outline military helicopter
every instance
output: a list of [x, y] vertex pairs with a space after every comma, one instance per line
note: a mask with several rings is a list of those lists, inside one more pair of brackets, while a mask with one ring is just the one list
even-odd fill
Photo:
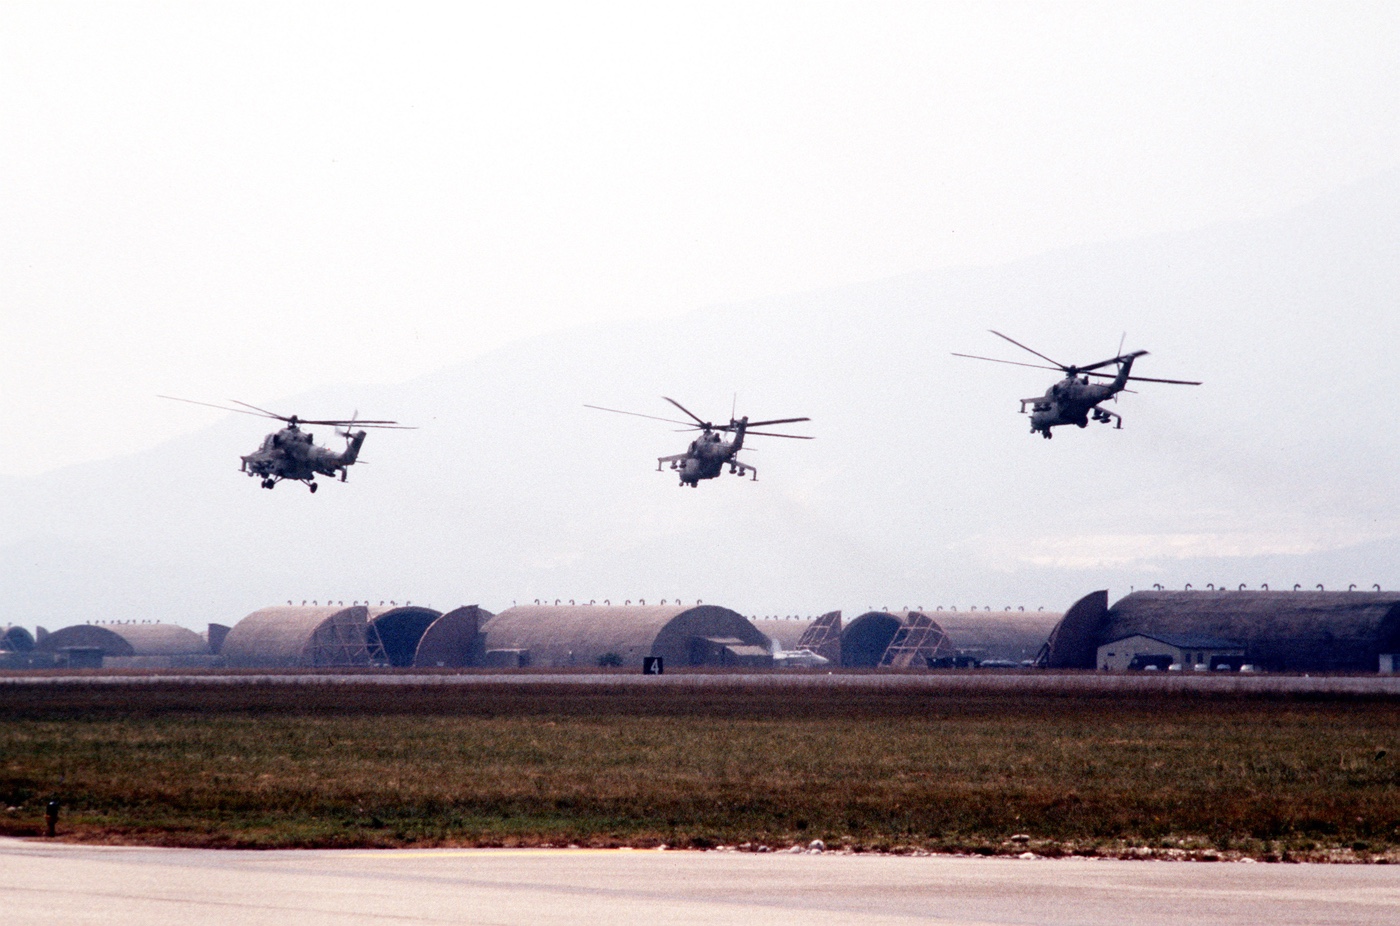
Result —
[[[334, 477], [338, 474], [342, 482], [346, 481], [346, 469], [355, 463], [366, 436], [365, 428], [396, 429], [414, 429], [392, 421], [359, 419], [353, 416], [348, 420], [307, 420], [294, 416], [284, 416], [235, 400], [229, 400], [242, 408], [231, 407], [168, 396], [158, 396], [167, 399], [283, 421], [286, 427], [265, 437], [260, 448], [251, 454], [242, 456], [240, 470], [255, 478], [261, 478], [261, 488], [271, 489], [283, 479], [304, 482], [313, 494], [317, 491], [316, 474]], [[336, 427], [338, 434], [346, 439], [347, 445], [343, 452], [316, 446], [310, 433], [302, 430], [300, 425], [323, 425]]]
[[[681, 430], [698, 430], [702, 432], [689, 446], [685, 453], [658, 458], [658, 471], [668, 462], [671, 469], [679, 472], [680, 484], [696, 488], [700, 480], [718, 478], [727, 463], [731, 474], [743, 476], [751, 473], [753, 482], [757, 480], [757, 470], [750, 463], [737, 461], [736, 456], [743, 447], [746, 436], [763, 436], [796, 439], [814, 439], [809, 436], [782, 434], [749, 430], [748, 428], [809, 421], [807, 417], [801, 417], [750, 422], [747, 416], [735, 419], [732, 412], [728, 425], [718, 425], [702, 420], [675, 400], [662, 396], [665, 400], [679, 409], [690, 418], [691, 422], [671, 419], [584, 404], [590, 408], [687, 426]], [[724, 441], [719, 432], [733, 433], [733, 441]]]
[[[1143, 349], [1123, 355], [1121, 340], [1119, 356], [1083, 366], [1066, 366], [995, 330], [990, 331], [994, 334], [1053, 365], [1047, 366], [955, 353], [955, 356], [1041, 369], [1059, 369], [1067, 375], [1048, 389], [1043, 396], [1021, 399], [1021, 412], [1025, 414], [1027, 405], [1031, 405], [1031, 433], [1040, 432], [1046, 440], [1052, 437], [1051, 428], [1071, 424], [1084, 429], [1091, 418], [1101, 423], [1116, 422], [1115, 429], [1122, 429], [1122, 417], [1116, 413], [1099, 407], [1101, 403], [1126, 390], [1126, 383], [1133, 381], [1200, 386], [1201, 382], [1153, 378], [1130, 375], [1134, 360], [1149, 353]], [[1117, 367], [1115, 374], [1094, 372], [1115, 363]], [[1092, 383], [1090, 376], [1111, 379], [1106, 383]]]

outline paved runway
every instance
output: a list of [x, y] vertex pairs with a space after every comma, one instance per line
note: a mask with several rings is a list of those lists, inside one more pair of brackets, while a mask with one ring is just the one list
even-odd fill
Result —
[[958, 924], [1312, 924], [1400, 923], [1400, 866], [1348, 866], [997, 859], [819, 854], [566, 850], [223, 851], [97, 847], [0, 839], [0, 916], [8, 926], [103, 924], [239, 924], [348, 924], [395, 923], [527, 924], [580, 926], [597, 923], [676, 924], [885, 924], [919, 922]]

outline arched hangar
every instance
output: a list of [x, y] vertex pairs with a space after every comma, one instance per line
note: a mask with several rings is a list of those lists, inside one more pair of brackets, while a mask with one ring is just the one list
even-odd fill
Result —
[[741, 614], [719, 606], [581, 606], [521, 606], [507, 609], [484, 623], [482, 644], [486, 665], [552, 667], [594, 667], [617, 664], [640, 667], [644, 656], [661, 656], [667, 667], [707, 665], [720, 666], [772, 666], [768, 639]]
[[827, 612], [816, 618], [762, 618], [752, 620], [753, 625], [771, 640], [773, 652], [793, 652], [807, 650], [834, 663], [840, 663], [840, 639], [842, 628], [842, 611]]
[[36, 642], [34, 636], [23, 626], [11, 625], [0, 629], [0, 652], [19, 653], [27, 653], [35, 650]]
[[416, 644], [412, 664], [417, 667], [440, 668], [459, 668], [478, 664], [482, 659], [480, 632], [482, 625], [494, 615], [490, 612], [476, 605], [467, 605], [452, 610], [442, 615], [426, 628]]
[[255, 611], [238, 622], [224, 638], [221, 652], [228, 667], [255, 668], [296, 668], [368, 666], [371, 662], [367, 636], [368, 610], [365, 606], [275, 606]]
[[946, 633], [958, 656], [982, 662], [1013, 663], [1018, 665], [1036, 660], [1053, 630], [1063, 617], [1060, 612], [1011, 610], [1001, 611], [937, 611], [932, 615]]
[[369, 607], [368, 612], [369, 626], [371, 637], [377, 636], [390, 666], [407, 667], [414, 665], [414, 656], [420, 640], [427, 629], [442, 616], [442, 612], [426, 607], [408, 605], [389, 607]]
[[48, 634], [35, 645], [35, 652], [52, 653], [62, 661], [66, 655], [84, 654], [87, 658], [100, 658], [101, 665], [149, 668], [180, 666], [206, 665], [210, 662], [208, 644], [199, 634], [188, 628], [173, 624], [132, 622], [126, 623], [73, 625]]
[[927, 668], [940, 659], [953, 657], [954, 651], [946, 633], [935, 619], [921, 611], [871, 611], [857, 617], [842, 629], [840, 637], [840, 662], [843, 667]]
[[1099, 646], [1137, 636], [1209, 640], [1243, 649], [1242, 661], [1271, 672], [1377, 672], [1383, 655], [1400, 653], [1400, 592], [1259, 591], [1146, 591], [1134, 592], [1109, 606], [1107, 591], [1094, 591], [1072, 606], [1051, 634], [1042, 663], [1051, 668], [1095, 668]]

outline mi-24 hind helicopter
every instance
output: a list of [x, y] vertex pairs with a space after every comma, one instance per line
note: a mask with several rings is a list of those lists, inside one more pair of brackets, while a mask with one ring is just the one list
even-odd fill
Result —
[[[237, 400], [231, 400], [238, 408], [168, 396], [158, 396], [172, 400], [283, 421], [287, 426], [276, 432], [266, 435], [260, 448], [251, 454], [242, 456], [240, 470], [255, 478], [261, 478], [261, 487], [272, 490], [279, 481], [290, 480], [304, 482], [313, 494], [317, 491], [316, 475], [335, 476], [346, 482], [346, 469], [355, 463], [366, 436], [365, 428], [394, 429], [414, 429], [392, 421], [351, 418], [347, 420], [311, 420], [277, 414]], [[322, 425], [336, 427], [339, 435], [345, 438], [347, 445], [343, 453], [315, 445], [311, 433], [301, 430], [301, 425]]]
[[[682, 430], [698, 430], [702, 432], [689, 446], [685, 453], [658, 458], [658, 471], [667, 463], [679, 473], [680, 484], [696, 488], [700, 480], [717, 478], [728, 464], [731, 474], [742, 476], [750, 473], [756, 482], [757, 470], [750, 463], [737, 461], [736, 456], [743, 447], [746, 436], [759, 436], [809, 440], [813, 437], [749, 430], [750, 428], [809, 421], [807, 417], [751, 421], [746, 417], [734, 418], [732, 413], [728, 424], [718, 425], [699, 418], [675, 400], [662, 397], [690, 418], [690, 422], [584, 404], [585, 407], [686, 426]], [[727, 441], [720, 437], [721, 432], [732, 434], [734, 439]]]
[[[1143, 349], [1123, 355], [1121, 348], [1118, 356], [1083, 366], [1064, 365], [995, 330], [990, 330], [993, 334], [1048, 362], [1050, 366], [954, 353], [955, 356], [1041, 369], [1059, 369], [1067, 376], [1049, 388], [1043, 396], [1021, 399], [1021, 412], [1025, 414], [1027, 405], [1031, 405], [1031, 433], [1040, 432], [1046, 440], [1052, 437], [1051, 428], [1071, 424], [1084, 429], [1091, 418], [1102, 423], [1116, 420], [1115, 429], [1122, 429], [1122, 417], [1116, 413], [1099, 407], [1101, 403], [1124, 391], [1129, 381], [1201, 386], [1201, 382], [1134, 376], [1130, 375], [1134, 360], [1149, 353]], [[1111, 373], [1095, 371], [1117, 364], [1116, 372]], [[1092, 383], [1089, 377], [1099, 377], [1111, 380], [1106, 383]]]

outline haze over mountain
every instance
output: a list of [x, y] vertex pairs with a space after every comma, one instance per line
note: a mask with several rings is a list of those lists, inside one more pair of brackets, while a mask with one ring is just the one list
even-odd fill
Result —
[[[1065, 607], [1085, 591], [1163, 585], [1400, 586], [1400, 505], [1393, 490], [1400, 450], [1390, 404], [1399, 384], [1392, 353], [1400, 337], [1400, 174], [1388, 174], [1271, 219], [1053, 253], [1009, 265], [915, 275], [699, 312], [680, 321], [593, 325], [510, 345], [482, 358], [395, 386], [356, 384], [363, 371], [344, 370], [345, 385], [275, 402], [285, 414], [397, 418], [421, 430], [372, 433], [347, 485], [328, 484], [315, 497], [295, 483], [264, 492], [236, 466], [270, 428], [251, 418], [170, 405], [169, 415], [210, 415], [209, 429], [140, 454], [0, 483], [0, 571], [8, 622], [54, 627], [90, 619], [158, 619], [196, 627], [286, 600], [409, 600], [442, 608], [475, 601], [495, 611], [516, 601], [700, 599], [760, 615], [910, 606]], [[1031, 435], [1016, 400], [1043, 392], [1056, 374], [951, 357], [953, 351], [1037, 362], [986, 333], [994, 327], [1067, 364], [1112, 357], [1125, 330], [1127, 349], [1149, 349], [1135, 373], [1206, 381], [1201, 388], [1146, 384], [1117, 404], [1125, 428], [1058, 429], [1052, 442]], [[584, 402], [671, 418], [664, 394], [713, 419], [725, 420], [737, 392], [737, 413], [763, 418], [809, 415], [812, 443], [757, 438], [743, 455], [761, 471], [757, 484], [727, 475], [691, 491], [655, 468], [655, 457], [681, 451], [690, 437], [659, 423], [583, 409]]]

